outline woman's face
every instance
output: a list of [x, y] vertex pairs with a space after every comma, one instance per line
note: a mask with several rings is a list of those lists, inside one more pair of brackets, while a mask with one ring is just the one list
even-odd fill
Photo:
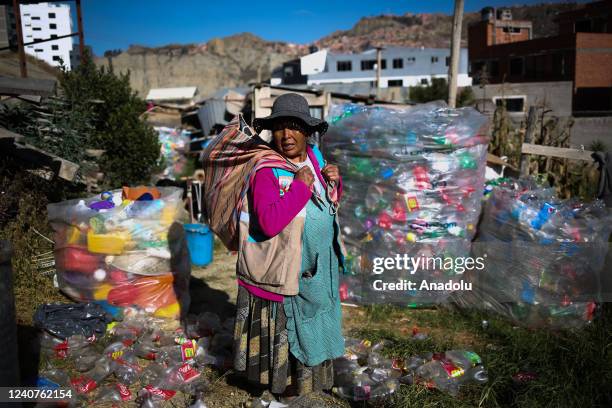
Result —
[[303, 158], [306, 153], [306, 147], [307, 131], [305, 126], [298, 120], [280, 118], [279, 120], [275, 121], [272, 127], [273, 143], [277, 151], [284, 155], [289, 159]]

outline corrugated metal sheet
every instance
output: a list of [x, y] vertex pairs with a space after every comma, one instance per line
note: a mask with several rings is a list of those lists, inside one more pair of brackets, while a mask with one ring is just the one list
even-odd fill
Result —
[[202, 129], [204, 135], [209, 135], [211, 130], [217, 125], [225, 125], [241, 110], [244, 105], [244, 99], [246, 92], [240, 92], [243, 90], [238, 88], [234, 89], [224, 88], [214, 93], [210, 98], [205, 100], [203, 105], [198, 109], [198, 116]]
[[178, 87], [176, 88], [157, 88], [151, 89], [147, 95], [146, 100], [155, 101], [160, 101], [192, 99], [194, 98], [197, 92], [197, 87]]

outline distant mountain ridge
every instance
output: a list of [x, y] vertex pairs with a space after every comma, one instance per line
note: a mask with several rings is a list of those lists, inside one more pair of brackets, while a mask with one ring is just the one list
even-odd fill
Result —
[[[233, 87], [269, 78], [273, 70], [284, 62], [307, 54], [311, 45], [337, 52], [359, 52], [377, 45], [442, 48], [449, 47], [452, 22], [452, 16], [443, 14], [415, 14], [407, 13], [403, 15], [383, 15], [361, 18], [350, 30], [339, 30], [310, 44], [295, 44], [279, 41], [267, 41], [250, 33], [242, 33], [222, 38], [215, 38], [203, 44], [173, 44], [161, 47], [149, 47], [134, 45], [119, 53], [109, 53], [108, 57], [97, 57], [97, 63], [103, 65], [111, 64], [115, 70], [131, 72], [131, 84], [143, 98], [150, 88], [184, 86], [197, 86], [201, 95], [207, 95], [222, 87]], [[557, 13], [578, 8], [577, 3], [550, 3], [534, 5], [510, 7], [514, 19], [534, 21], [534, 38], [556, 35], [554, 17]], [[467, 25], [480, 19], [480, 13], [465, 13], [463, 24], [463, 42], [466, 47]]]

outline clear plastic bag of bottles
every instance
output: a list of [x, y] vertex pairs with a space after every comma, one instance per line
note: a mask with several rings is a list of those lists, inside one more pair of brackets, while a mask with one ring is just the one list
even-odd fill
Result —
[[[356, 275], [361, 279], [343, 279], [341, 296], [347, 301], [358, 303], [390, 302], [403, 304], [434, 303], [444, 301], [450, 291], [404, 290], [395, 293], [372, 290], [374, 281], [379, 278], [371, 273], [374, 259], [405, 255], [415, 258], [425, 253], [433, 257], [461, 257], [469, 254], [471, 240], [475, 234], [479, 215], [486, 162], [488, 119], [472, 108], [449, 109], [442, 103], [428, 103], [405, 109], [396, 109], [348, 104], [333, 106], [329, 115], [331, 125], [320, 146], [330, 162], [339, 166], [343, 181], [343, 196], [339, 212], [343, 235], [349, 255], [345, 267], [345, 273]], [[460, 278], [461, 272], [438, 269], [423, 272], [413, 277], [415, 281], [444, 282]], [[407, 271], [396, 269], [385, 272], [385, 281], [409, 278]]]
[[604, 262], [609, 248], [608, 240], [612, 229], [612, 214], [599, 199], [588, 204], [575, 200], [559, 200], [552, 189], [539, 186], [531, 179], [507, 180], [492, 189], [486, 201], [477, 239], [472, 246], [474, 256], [486, 257], [485, 270], [477, 276], [468, 276], [474, 283], [473, 291], [456, 297], [459, 304], [468, 307], [478, 307], [494, 311], [528, 327], [543, 327], [564, 328], [581, 327], [593, 319], [597, 302], [607, 301], [606, 294], [611, 292], [606, 279]]
[[[55, 262], [60, 289], [72, 299], [82, 302], [95, 302], [115, 316], [126, 306], [134, 306], [160, 317], [179, 318], [181, 307], [188, 297], [188, 293], [176, 293], [184, 284], [177, 284], [177, 276], [182, 281], [183, 271], [173, 270], [171, 263], [171, 243], [168, 238], [173, 222], [183, 220], [185, 213], [182, 200], [182, 190], [174, 187], [161, 188], [125, 188], [121, 190], [110, 191], [85, 199], [71, 200], [48, 205], [48, 218], [54, 230]], [[184, 264], [175, 261], [173, 265]]]

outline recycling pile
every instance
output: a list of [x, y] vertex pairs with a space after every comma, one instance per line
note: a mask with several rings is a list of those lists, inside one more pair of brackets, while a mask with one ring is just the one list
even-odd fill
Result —
[[[330, 162], [338, 165], [342, 174], [344, 191], [340, 209], [343, 232], [349, 254], [347, 261], [347, 271], [357, 276], [342, 282], [341, 289], [344, 299], [360, 303], [387, 301], [406, 303], [416, 302], [425, 303], [443, 301], [448, 292], [422, 291], [401, 291], [395, 298], [388, 292], [369, 293], [360, 291], [359, 281], [364, 291], [372, 286], [368, 279], [380, 279], [372, 274], [372, 262], [375, 257], [393, 257], [397, 254], [413, 257], [456, 257], [468, 255], [479, 215], [487, 151], [487, 118], [471, 108], [450, 109], [439, 103], [429, 103], [401, 110], [349, 104], [333, 107], [329, 115], [331, 124], [328, 133], [322, 140], [322, 148]], [[459, 272], [440, 268], [412, 276], [432, 282], [447, 282], [450, 278], [457, 280]], [[395, 278], [407, 279], [407, 271], [395, 271]], [[386, 271], [385, 281], [394, 281]]]
[[488, 378], [480, 357], [474, 352], [462, 350], [450, 350], [444, 353], [429, 353], [404, 359], [387, 359], [380, 354], [381, 349], [385, 346], [385, 341], [373, 345], [367, 340], [360, 341], [353, 339], [347, 339], [347, 348], [344, 356], [334, 360], [334, 393], [343, 398], [354, 401], [361, 401], [384, 398], [393, 394], [398, 388], [400, 384], [423, 384], [430, 388], [436, 388], [455, 396], [457, 395], [461, 386], [467, 383], [485, 383]]
[[48, 205], [49, 220], [55, 232], [55, 262], [59, 287], [66, 295], [79, 302], [95, 301], [116, 317], [123, 307], [134, 306], [160, 317], [178, 318], [188, 296], [188, 288], [177, 284], [183, 280], [180, 276], [189, 275], [189, 271], [176, 269], [186, 262], [174, 262], [174, 271], [171, 265], [171, 254], [168, 241], [168, 232], [172, 223], [182, 217], [182, 190], [174, 187], [154, 189], [139, 188], [131, 189], [126, 187], [122, 190], [104, 193], [100, 196], [82, 200], [74, 200]]
[[503, 180], [491, 191], [485, 205], [478, 237], [473, 246], [474, 256], [486, 256], [485, 271], [472, 278], [475, 284], [473, 293], [466, 293], [458, 298], [465, 305], [488, 308], [506, 316], [521, 324], [531, 327], [579, 327], [592, 320], [596, 305], [605, 286], [604, 265], [612, 223], [612, 216], [602, 201], [597, 200], [587, 205], [577, 200], [560, 200], [555, 197], [553, 189], [540, 187], [531, 179], [522, 179], [517, 181]]
[[163, 178], [174, 179], [184, 172], [187, 163], [187, 159], [184, 153], [188, 147], [191, 140], [191, 134], [187, 131], [179, 128], [159, 127], [154, 128], [158, 135], [159, 140], [161, 147], [161, 155], [164, 161], [165, 167], [160, 177]]
[[204, 407], [203, 396], [209, 385], [202, 373], [204, 366], [212, 366], [222, 369], [230, 368], [232, 361], [231, 356], [233, 320], [229, 320], [222, 324], [218, 316], [209, 312], [189, 316], [184, 329], [168, 326], [171, 321], [154, 318], [136, 309], [128, 308], [123, 321], [109, 324], [107, 333], [97, 336], [74, 335], [64, 338], [56, 336], [45, 330], [41, 337], [41, 353], [46, 364], [40, 372], [37, 386], [50, 389], [59, 388], [70, 388], [74, 392], [72, 401], [78, 406], [91, 406], [106, 403], [137, 402], [139, 406], [156, 407], [171, 399], [179, 392], [192, 396], [200, 401], [200, 407]]

